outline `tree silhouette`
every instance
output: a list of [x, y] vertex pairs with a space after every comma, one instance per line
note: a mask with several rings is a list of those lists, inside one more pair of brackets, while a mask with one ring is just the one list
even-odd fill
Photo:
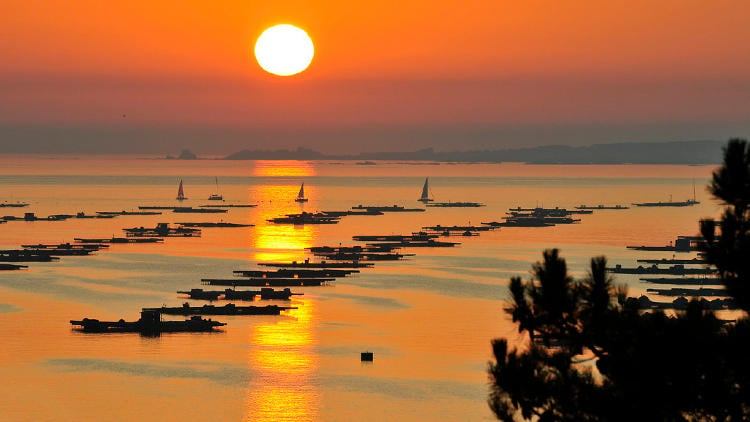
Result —
[[719, 236], [715, 234], [716, 222], [704, 219], [701, 223], [701, 232], [706, 242], [705, 248], [706, 260], [716, 267], [729, 293], [740, 307], [746, 311], [750, 310], [750, 245], [750, 146], [745, 140], [731, 139], [726, 147], [723, 166], [714, 172], [712, 182], [709, 187], [712, 194], [726, 206], [719, 225], [720, 231]]
[[[588, 275], [581, 280], [575, 280], [567, 273], [567, 265], [556, 249], [544, 251], [542, 261], [532, 266], [532, 279], [525, 281], [517, 277], [510, 280], [511, 304], [509, 311], [526, 341], [517, 349], [511, 350], [506, 339], [494, 339], [492, 344], [495, 361], [489, 363], [490, 387], [489, 405], [499, 419], [509, 421], [521, 418], [545, 421], [664, 420], [748, 420], [750, 416], [750, 323], [745, 316], [732, 323], [720, 320], [697, 300], [690, 301], [685, 311], [672, 318], [657, 310], [643, 313], [636, 298], [627, 298], [625, 289], [615, 285], [606, 271], [606, 258], [592, 258]], [[700, 223], [706, 260], [716, 268], [728, 292], [746, 312], [750, 308], [750, 147], [746, 141], [734, 139], [726, 146], [723, 166], [714, 173], [710, 191], [727, 206], [720, 222], [705, 220]]]

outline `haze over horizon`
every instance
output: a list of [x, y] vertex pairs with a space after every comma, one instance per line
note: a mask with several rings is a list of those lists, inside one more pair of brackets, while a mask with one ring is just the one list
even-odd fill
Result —
[[[199, 154], [227, 154], [243, 149], [308, 148], [328, 153], [414, 150], [431, 146], [439, 150], [494, 149], [555, 144], [576, 145], [632, 141], [722, 140], [750, 134], [750, 30], [743, 20], [749, 7], [744, 1], [645, 1], [512, 3], [473, 1], [383, 3], [334, 1], [319, 3], [299, 1], [206, 3], [195, 1], [153, 3], [141, 0], [118, 4], [32, 0], [8, 2], [2, 18], [0, 53], [4, 58], [0, 79], [0, 152], [175, 153], [186, 147]], [[262, 29], [278, 22], [291, 22], [309, 31], [317, 51], [309, 70], [290, 78], [278, 78], [261, 71], [252, 56], [252, 46]]]

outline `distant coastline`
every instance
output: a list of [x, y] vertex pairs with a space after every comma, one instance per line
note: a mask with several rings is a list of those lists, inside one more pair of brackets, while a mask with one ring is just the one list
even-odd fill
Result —
[[437, 151], [433, 147], [411, 151], [367, 152], [347, 154], [331, 154], [300, 147], [295, 149], [257, 150], [245, 149], [228, 155], [194, 152], [186, 148], [177, 154], [130, 153], [70, 152], [41, 151], [34, 153], [4, 152], [0, 149], [0, 157], [7, 159], [14, 157], [30, 157], [52, 159], [83, 159], [87, 157], [98, 157], [104, 159], [132, 158], [154, 160], [284, 160], [346, 162], [368, 166], [394, 162], [404, 162], [427, 165], [444, 164], [507, 163], [581, 165], [643, 164], [664, 165], [713, 165], [721, 163], [723, 141], [676, 141], [668, 142], [615, 143], [578, 146], [551, 145], [535, 147], [457, 151]]
[[512, 149], [482, 150], [442, 152], [429, 148], [406, 152], [373, 152], [348, 155], [336, 155], [323, 153], [301, 147], [294, 150], [242, 150], [224, 157], [225, 160], [335, 160], [356, 161], [360, 163], [371, 163], [375, 160], [403, 161], [458, 162], [469, 163], [492, 162], [522, 162], [530, 164], [691, 164], [696, 165], [721, 163], [723, 142], [717, 141], [679, 141], [673, 142], [626, 143], [597, 144], [580, 147], [557, 145]]

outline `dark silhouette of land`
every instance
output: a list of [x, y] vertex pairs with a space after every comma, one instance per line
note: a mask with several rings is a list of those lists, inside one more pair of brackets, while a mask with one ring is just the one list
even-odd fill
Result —
[[198, 159], [198, 156], [188, 149], [183, 149], [180, 154], [176, 157], [173, 156], [168, 154], [165, 158], [166, 159], [192, 160], [194, 160]]
[[625, 143], [599, 144], [579, 147], [555, 145], [515, 149], [458, 151], [442, 152], [429, 148], [408, 152], [381, 152], [361, 153], [354, 155], [331, 155], [300, 147], [295, 150], [243, 150], [229, 155], [224, 159], [231, 160], [358, 160], [434, 161], [441, 162], [522, 162], [534, 164], [712, 164], [721, 163], [721, 143], [717, 141], [681, 141], [676, 142]]

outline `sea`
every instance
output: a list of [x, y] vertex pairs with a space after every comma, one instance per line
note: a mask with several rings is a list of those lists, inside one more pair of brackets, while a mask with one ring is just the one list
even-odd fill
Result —
[[[63, 221], [11, 221], [0, 225], [0, 249], [14, 249], [26, 244], [73, 242], [76, 237], [103, 238], [124, 236], [123, 227], [152, 227], [161, 222], [231, 222], [255, 225], [241, 228], [204, 228], [200, 238], [168, 238], [161, 244], [117, 244], [86, 257], [65, 256], [55, 263], [28, 263], [28, 269], [0, 273], [0, 420], [17, 421], [390, 421], [478, 421], [495, 419], [488, 407], [488, 362], [492, 361], [491, 340], [503, 337], [522, 347], [523, 339], [507, 313], [510, 277], [529, 278], [531, 268], [545, 249], [558, 248], [574, 277], [584, 277], [591, 257], [606, 255], [611, 265], [636, 266], [638, 258], [671, 258], [673, 253], [628, 250], [627, 245], [669, 245], [680, 235], [697, 235], [699, 218], [719, 216], [721, 207], [706, 190], [714, 166], [644, 165], [533, 165], [518, 163], [482, 164], [416, 162], [286, 161], [167, 160], [141, 156], [36, 156], [0, 155], [0, 201], [30, 203], [27, 208], [0, 208], [1, 215], [94, 214], [99, 211], [138, 210], [138, 206], [175, 205], [179, 181], [183, 181], [187, 207], [205, 205], [210, 194], [221, 193], [227, 204], [257, 204], [256, 208], [230, 208], [226, 214], [174, 214], [121, 216], [111, 219], [70, 219]], [[85, 318], [136, 321], [142, 307], [204, 305], [175, 292], [203, 287], [200, 278], [233, 278], [233, 270], [258, 269], [261, 262], [309, 259], [308, 247], [362, 244], [351, 236], [408, 234], [430, 225], [473, 225], [502, 220], [510, 208], [595, 206], [693, 199], [701, 203], [692, 207], [597, 210], [573, 224], [550, 227], [503, 228], [472, 237], [454, 236], [442, 239], [461, 243], [455, 247], [403, 249], [409, 256], [394, 262], [382, 262], [324, 286], [291, 288], [302, 294], [287, 302], [265, 301], [253, 305], [278, 304], [296, 308], [275, 316], [214, 316], [227, 324], [216, 333], [171, 333], [154, 337], [135, 334], [89, 334], [74, 330], [69, 321]], [[265, 220], [290, 213], [348, 209], [358, 205], [424, 207], [417, 201], [426, 177], [436, 202], [475, 201], [486, 205], [478, 208], [429, 208], [424, 212], [344, 217], [339, 224], [294, 226], [269, 223]], [[650, 286], [627, 274], [615, 277], [637, 298]], [[308, 203], [293, 202], [303, 181]], [[360, 362], [360, 352], [373, 352], [374, 362]]]

